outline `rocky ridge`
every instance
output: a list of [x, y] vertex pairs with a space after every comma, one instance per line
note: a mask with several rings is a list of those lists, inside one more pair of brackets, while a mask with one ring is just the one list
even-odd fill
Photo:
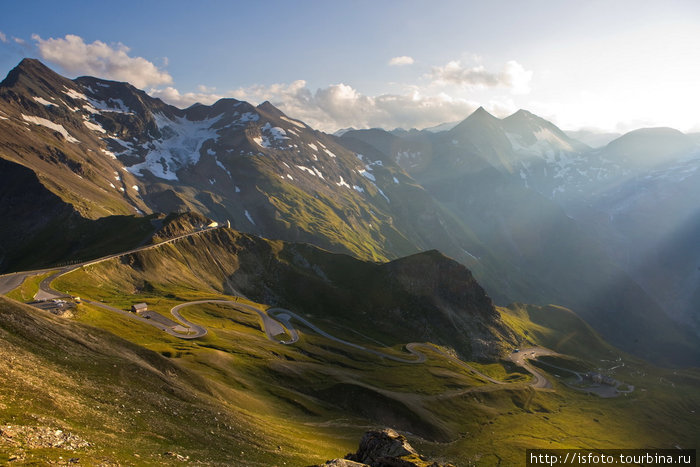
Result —
[[361, 439], [357, 452], [348, 454], [342, 459], [334, 459], [326, 462], [324, 466], [345, 467], [454, 467], [450, 464], [441, 464], [433, 462], [422, 456], [410, 445], [405, 437], [392, 429], [388, 428], [379, 431], [367, 431]]

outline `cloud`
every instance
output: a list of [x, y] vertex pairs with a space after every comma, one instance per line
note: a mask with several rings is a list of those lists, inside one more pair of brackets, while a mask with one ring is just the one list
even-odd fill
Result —
[[1, 30], [0, 33], [0, 41], [4, 43], [7, 43], [8, 41], [7, 37]]
[[479, 104], [463, 99], [454, 99], [444, 94], [432, 96], [424, 96], [415, 88], [404, 94], [384, 94], [376, 96], [366, 96], [349, 85], [341, 83], [332, 85], [312, 91], [302, 79], [288, 84], [274, 84], [270, 86], [256, 86], [238, 89], [232, 93], [232, 97], [257, 103], [268, 100], [290, 116], [304, 121], [313, 127], [326, 131], [333, 131], [345, 127], [364, 128], [380, 127], [385, 128], [422, 128], [436, 125], [441, 123], [463, 119], [477, 108]]
[[63, 38], [55, 38], [43, 39], [35, 34], [31, 36], [36, 43], [42, 58], [59, 66], [69, 73], [80, 75], [89, 75], [121, 81], [126, 81], [139, 88], [169, 84], [173, 81], [171, 76], [165, 71], [161, 70], [151, 62], [141, 57], [132, 57], [128, 55], [130, 49], [122, 43], [110, 45], [97, 40], [87, 45], [81, 37], [74, 35], [67, 35]]
[[13, 39], [17, 44], [24, 45], [26, 44], [26, 41], [23, 39], [15, 37], [13, 37]]
[[414, 63], [414, 59], [412, 57], [408, 56], [397, 56], [389, 60], [388, 65], [393, 66], [399, 66], [410, 65]]
[[165, 102], [180, 108], [185, 108], [197, 103], [209, 105], [226, 96], [211, 93], [206, 91], [210, 88], [203, 87], [205, 88], [205, 92], [189, 92], [182, 94], [174, 87], [167, 87], [163, 89], [152, 89], [147, 92], [153, 97], [159, 98]]
[[433, 68], [430, 74], [434, 84], [441, 85], [455, 85], [470, 88], [487, 88], [506, 87], [514, 94], [526, 94], [530, 92], [529, 86], [533, 72], [526, 69], [516, 61], [508, 61], [501, 72], [490, 72], [482, 65], [469, 68], [462, 65], [461, 61], [450, 61], [445, 66]]
[[[376, 96], [364, 95], [349, 85], [342, 83], [312, 90], [303, 79], [288, 83], [280, 83], [269, 85], [255, 85], [223, 93], [193, 92], [181, 93], [173, 87], [162, 89], [150, 89], [149, 94], [177, 107], [184, 108], [196, 103], [211, 104], [217, 100], [226, 97], [247, 101], [253, 104], [269, 101], [290, 117], [302, 120], [314, 128], [329, 132], [348, 127], [361, 128], [422, 128], [434, 126], [445, 122], [462, 120], [479, 107], [479, 103], [463, 99], [457, 99], [443, 93], [429, 96], [422, 94], [415, 86], [403, 94], [384, 94]], [[495, 101], [484, 105], [489, 110], [502, 115], [504, 103]], [[213, 89], [200, 85], [199, 91]], [[513, 112], [508, 107], [508, 114]]]

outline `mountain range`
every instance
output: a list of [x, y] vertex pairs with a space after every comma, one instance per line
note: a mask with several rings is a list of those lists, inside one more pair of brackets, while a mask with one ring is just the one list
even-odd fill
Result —
[[693, 201], [698, 199], [698, 138], [668, 128], [640, 129], [592, 147], [525, 109], [501, 120], [481, 108], [463, 120], [424, 130], [347, 129], [329, 136], [265, 103], [256, 106], [232, 98], [179, 110], [128, 84], [93, 77], [65, 78], [34, 59], [24, 59], [0, 84], [0, 274], [0, 387], [0, 463], [114, 465], [314, 465], [379, 466], [520, 465], [528, 448], [690, 448], [698, 438], [699, 366], [700, 220]]
[[[366, 260], [385, 261], [435, 248], [470, 268], [495, 302], [557, 303], [573, 308], [608, 339], [627, 350], [649, 358], [679, 362], [698, 361], [697, 340], [683, 326], [697, 326], [698, 280], [692, 203], [687, 202], [696, 192], [697, 144], [689, 137], [671, 129], [637, 130], [595, 150], [574, 139], [549, 122], [523, 110], [501, 120], [481, 108], [447, 131], [388, 132], [382, 129], [345, 131], [340, 137], [322, 133], [285, 114], [268, 102], [255, 106], [232, 98], [179, 110], [127, 84], [90, 77], [65, 79], [36, 60], [24, 59], [0, 85], [0, 215], [9, 220], [0, 230], [0, 268], [7, 271], [42, 266], [67, 258], [90, 258], [99, 242], [115, 250], [142, 243], [163, 221], [156, 213], [195, 212], [244, 232], [310, 244]], [[661, 225], [687, 225], [677, 233], [683, 240], [678, 251]], [[666, 205], [658, 203], [662, 192]]]

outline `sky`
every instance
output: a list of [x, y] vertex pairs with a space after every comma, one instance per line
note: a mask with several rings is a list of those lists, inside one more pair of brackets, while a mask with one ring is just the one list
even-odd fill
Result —
[[500, 118], [524, 108], [568, 130], [585, 129], [609, 132], [623, 132], [642, 127], [667, 126], [688, 132], [700, 130], [700, 1], [677, 1], [543, 1], [325, 1], [158, 1], [85, 2], [65, 1], [5, 2], [0, 20], [0, 74], [4, 76], [24, 57], [38, 58], [59, 73], [72, 78], [83, 75], [126, 81], [173, 105], [184, 108], [196, 102], [208, 104], [227, 96], [259, 104], [267, 99], [289, 115], [327, 132], [349, 127], [422, 128], [464, 119], [480, 105]]

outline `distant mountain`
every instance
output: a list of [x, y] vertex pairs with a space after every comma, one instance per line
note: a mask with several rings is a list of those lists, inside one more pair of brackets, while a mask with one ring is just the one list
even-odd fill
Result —
[[340, 129], [333, 133], [334, 136], [341, 137], [341, 136], [349, 131], [353, 131], [355, 129], [351, 127], [348, 128]]
[[614, 161], [618, 164], [623, 165], [630, 169], [635, 170], [658, 167], [668, 162], [687, 155], [698, 149], [697, 144], [691, 137], [671, 128], [644, 128], [629, 132], [611, 142], [599, 150], [602, 158]]
[[[523, 110], [502, 120], [480, 109], [448, 132], [400, 138], [380, 130], [360, 131], [343, 135], [343, 140], [351, 138], [373, 144], [394, 159], [478, 238], [490, 255], [484, 261], [493, 264], [507, 285], [500, 290], [516, 300], [540, 303], [562, 303], [576, 310], [608, 338], [636, 352], [644, 352], [635, 335], [648, 334], [655, 328], [657, 336], [665, 335], [667, 352], [673, 345], [674, 325], [669, 325], [660, 305], [630, 276], [630, 272], [609, 253], [610, 240], [593, 227], [586, 218], [578, 219], [569, 214], [572, 201], [583, 202], [584, 187], [607, 185], [620, 174], [617, 163], [605, 165], [610, 177], [602, 177], [586, 164], [600, 162], [600, 156], [590, 159], [593, 150], [567, 136], [552, 124]], [[625, 343], [616, 327], [630, 322], [635, 329]], [[487, 275], [479, 275], [487, 290], [493, 290], [494, 284]]]
[[598, 148], [606, 145], [615, 139], [621, 136], [621, 133], [605, 132], [599, 132], [588, 130], [567, 130], [565, 134], [593, 148]]
[[460, 121], [455, 121], [451, 122], [448, 122], [437, 125], [430, 127], [424, 128], [423, 131], [427, 131], [433, 133], [437, 133], [450, 130], [460, 123]]

